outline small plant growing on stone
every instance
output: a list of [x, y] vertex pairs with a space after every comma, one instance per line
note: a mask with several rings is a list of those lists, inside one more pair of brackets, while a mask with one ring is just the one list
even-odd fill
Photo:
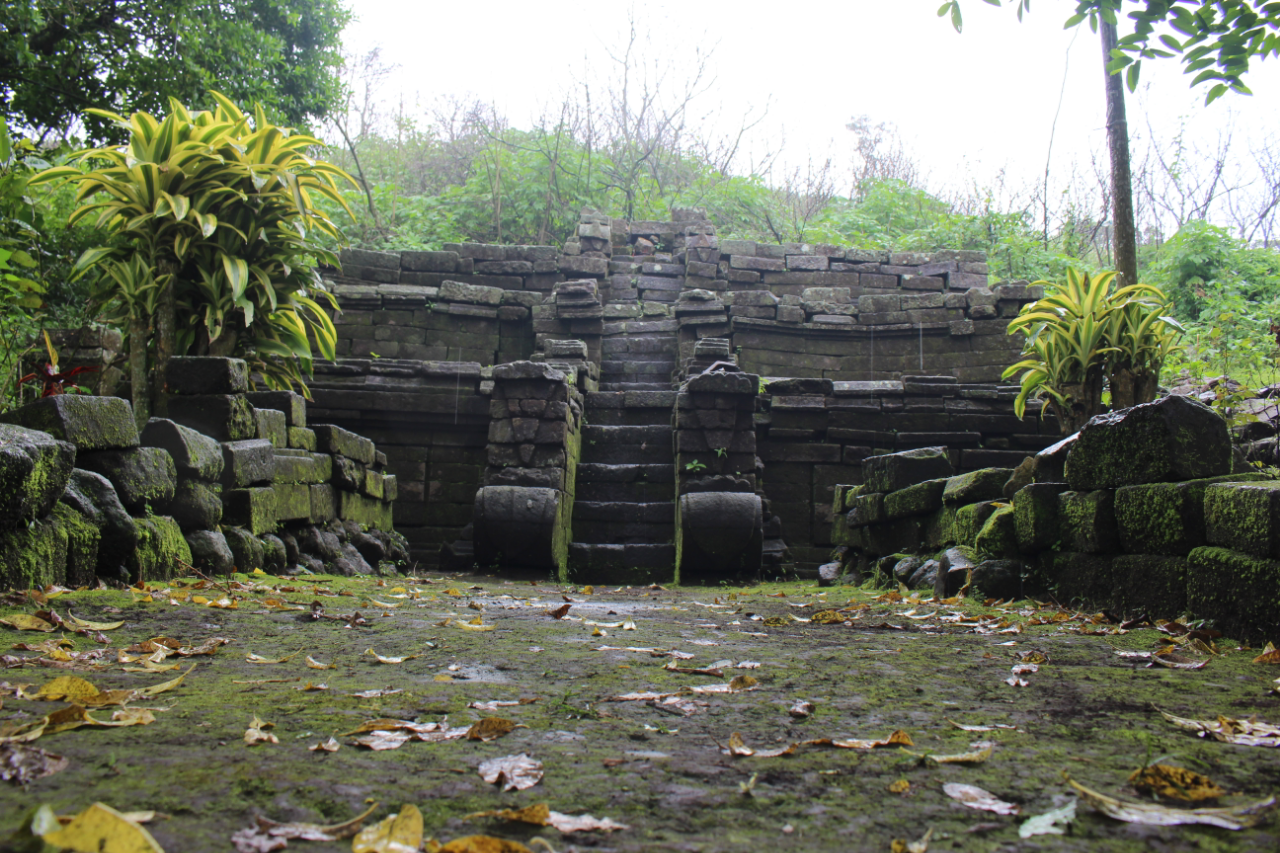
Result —
[[718, 458], [725, 458], [727, 454], [727, 448], [723, 447], [718, 447], [713, 450]]
[[707, 466], [700, 461], [695, 459], [693, 461], [686, 463], [685, 468], [688, 472], [697, 473], [705, 470]]

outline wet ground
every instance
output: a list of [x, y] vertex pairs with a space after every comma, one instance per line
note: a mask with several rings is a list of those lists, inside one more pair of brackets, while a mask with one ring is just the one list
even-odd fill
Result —
[[[0, 607], [0, 620], [44, 610], [120, 628], [44, 633], [0, 627], [5, 657], [0, 736], [15, 734], [68, 703], [25, 698], [58, 676], [77, 675], [103, 691], [157, 686], [197, 664], [179, 686], [124, 706], [153, 709], [151, 724], [112, 728], [91, 726], [41, 736], [28, 744], [67, 758], [66, 769], [22, 784], [0, 783], [0, 838], [7, 838], [34, 805], [73, 815], [98, 800], [122, 811], [156, 811], [147, 828], [168, 853], [232, 850], [232, 833], [252, 827], [256, 817], [336, 825], [376, 804], [370, 823], [412, 803], [422, 812], [427, 836], [444, 842], [474, 833], [506, 838], [538, 849], [644, 851], [880, 850], [930, 834], [928, 850], [1275, 850], [1278, 818], [1238, 831], [1202, 826], [1149, 826], [1116, 821], [1082, 802], [1064, 834], [1019, 837], [1023, 821], [1078, 800], [1063, 776], [1121, 800], [1154, 802], [1129, 786], [1130, 773], [1150, 764], [1177, 765], [1206, 775], [1228, 793], [1217, 800], [1169, 807], [1236, 806], [1280, 794], [1280, 756], [1274, 748], [1219, 743], [1172, 726], [1159, 711], [1189, 718], [1249, 717], [1280, 724], [1280, 696], [1271, 690], [1280, 670], [1227, 638], [1177, 636], [1043, 603], [932, 602], [880, 591], [793, 583], [729, 587], [595, 589], [483, 576], [362, 579], [237, 576], [213, 586], [193, 578], [143, 590], [72, 592], [43, 601], [12, 593]], [[573, 833], [468, 814], [539, 804], [563, 814], [609, 819], [626, 829]], [[541, 765], [542, 777], [531, 788], [504, 791], [480, 776], [482, 762], [522, 754]], [[970, 809], [946, 793], [947, 784], [976, 785], [1019, 814]], [[486, 716], [504, 718], [520, 726], [490, 741], [458, 736]], [[152, 638], [168, 638], [188, 653], [216, 637], [231, 641], [208, 654], [167, 654]], [[1155, 665], [1148, 656], [1175, 641], [1186, 669]], [[294, 841], [289, 850], [351, 850], [351, 841]], [[247, 746], [246, 735], [256, 717], [266, 741]], [[333, 737], [338, 751], [311, 750]], [[107, 721], [117, 706], [89, 711]], [[43, 650], [10, 649], [51, 641]]]

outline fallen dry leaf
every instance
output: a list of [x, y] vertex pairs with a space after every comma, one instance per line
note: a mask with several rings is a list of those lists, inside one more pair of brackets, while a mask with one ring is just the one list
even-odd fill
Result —
[[305, 660], [307, 667], [312, 669], [323, 670], [336, 668], [334, 664], [324, 664], [315, 659], [311, 656], [307, 656]]
[[501, 791], [523, 790], [536, 785], [543, 777], [543, 765], [526, 754], [491, 759], [481, 763], [478, 769], [481, 776], [487, 783], [498, 785]]
[[1153, 663], [1169, 668], [1184, 670], [1198, 670], [1203, 668], [1208, 664], [1208, 659], [1198, 660], [1171, 652], [1160, 652], [1152, 655], [1150, 659]]
[[969, 732], [986, 732], [1004, 729], [1011, 730], [1017, 730], [1016, 726], [1004, 724], [982, 725], [964, 725], [947, 718], [946, 722], [958, 729]]
[[412, 659], [419, 657], [419, 655], [415, 654], [399, 657], [385, 657], [378, 654], [371, 648], [366, 650], [365, 654], [372, 656], [380, 663], [385, 664], [399, 664]]
[[125, 621], [120, 621], [108, 623], [94, 622], [81, 619], [75, 616], [68, 611], [67, 621], [74, 626], [88, 630], [101, 631], [105, 631], [117, 629], [124, 625]]
[[1065, 825], [1069, 825], [1076, 818], [1076, 801], [1073, 800], [1063, 807], [1030, 818], [1022, 823], [1019, 828], [1019, 837], [1025, 839], [1039, 835], [1062, 834], [1066, 833]]
[[1002, 801], [983, 789], [970, 785], [955, 783], [948, 783], [943, 786], [944, 793], [948, 796], [966, 806], [973, 809], [988, 811], [1004, 815], [1017, 815], [1020, 811], [1019, 805]]
[[40, 836], [44, 842], [57, 848], [75, 851], [108, 851], [112, 853], [163, 853], [163, 850], [147, 830], [106, 804], [98, 802], [74, 817], [66, 825]]
[[568, 613], [572, 605], [566, 603], [555, 609], [546, 611], [547, 614], [558, 620], [564, 618]]
[[302, 652], [301, 650], [280, 658], [269, 659], [252, 653], [246, 656], [246, 662], [256, 664], [277, 664], [286, 662], [292, 659]]
[[1177, 809], [1150, 803], [1130, 803], [1113, 798], [1080, 785], [1064, 773], [1064, 780], [1078, 792], [1083, 800], [1105, 815], [1121, 821], [1145, 825], [1165, 826], [1195, 824], [1209, 825], [1230, 830], [1238, 830], [1256, 825], [1265, 818], [1266, 814], [1277, 807], [1276, 797], [1243, 806], [1228, 808]]
[[889, 785], [887, 789], [890, 793], [899, 794], [905, 794], [909, 792], [911, 788], [910, 782], [904, 778], [900, 778]]
[[608, 832], [630, 828], [609, 819], [597, 819], [589, 815], [571, 816], [550, 810], [544, 802], [516, 810], [507, 809], [469, 814], [463, 819], [492, 818], [541, 826], [551, 826], [563, 833], [598, 830]]
[[0, 745], [0, 780], [11, 781], [24, 786], [35, 780], [65, 770], [69, 763], [68, 759], [40, 748], [19, 743]]
[[273, 728], [274, 724], [265, 722], [254, 715], [243, 738], [247, 746], [252, 746], [262, 743], [278, 744], [279, 740], [277, 736], [265, 729]]
[[810, 716], [814, 711], [814, 706], [811, 702], [803, 701], [796, 701], [788, 710], [789, 715], [796, 718], [804, 718]]
[[423, 818], [417, 807], [406, 803], [398, 814], [393, 814], [377, 824], [360, 831], [353, 840], [351, 853], [416, 853], [423, 843]]
[[939, 764], [976, 764], [986, 762], [991, 756], [994, 749], [994, 744], [988, 744], [980, 748], [965, 753], [944, 755], [930, 754], [924, 756], [930, 763]]
[[260, 853], [285, 849], [288, 840], [334, 841], [353, 836], [360, 830], [364, 820], [378, 808], [378, 803], [373, 803], [366, 811], [349, 821], [339, 824], [326, 826], [307, 823], [278, 823], [260, 816], [255, 819], [256, 826], [236, 832], [231, 839], [238, 853]]
[[337, 752], [341, 745], [335, 738], [331, 737], [324, 741], [320, 742], [308, 748], [311, 751]]
[[49, 632], [56, 630], [56, 626], [48, 621], [32, 615], [24, 614], [15, 614], [5, 619], [0, 619], [0, 623], [18, 630]]
[[1280, 728], [1253, 718], [1242, 720], [1220, 715], [1216, 720], [1196, 720], [1179, 717], [1161, 711], [1162, 716], [1176, 726], [1196, 733], [1201, 737], [1209, 737], [1222, 742], [1248, 746], [1280, 747]]
[[354, 693], [350, 695], [359, 698], [377, 698], [402, 693], [404, 689], [383, 688], [385, 689], [371, 689]]
[[528, 728], [523, 725], [507, 719], [498, 717], [486, 717], [472, 725], [467, 731], [466, 738], [470, 740], [476, 740], [487, 742], [503, 737], [518, 728]]
[[925, 833], [918, 841], [908, 841], [901, 839], [892, 839], [891, 844], [890, 853], [927, 853], [934, 829], [930, 828]]
[[1280, 650], [1277, 650], [1272, 642], [1268, 642], [1261, 653], [1253, 659], [1253, 663], [1272, 664], [1280, 664]]
[[1162, 764], [1154, 764], [1136, 770], [1129, 778], [1130, 784], [1141, 793], [1153, 793], [1161, 797], [1191, 802], [1219, 798], [1227, 793], [1206, 776], [1180, 767]]

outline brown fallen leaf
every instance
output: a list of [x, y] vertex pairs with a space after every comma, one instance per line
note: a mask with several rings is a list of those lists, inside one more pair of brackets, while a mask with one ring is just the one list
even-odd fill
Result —
[[360, 831], [353, 840], [351, 853], [417, 853], [423, 843], [423, 818], [417, 807], [406, 803], [398, 814], [393, 814], [377, 824]]
[[1280, 650], [1277, 650], [1272, 642], [1268, 642], [1260, 654], [1252, 660], [1255, 663], [1268, 664], [1280, 664]]
[[0, 780], [11, 781], [24, 786], [35, 780], [64, 770], [69, 764], [68, 759], [40, 748], [19, 743], [0, 745]]
[[380, 806], [374, 802], [366, 811], [349, 821], [333, 825], [320, 825], [305, 823], [279, 823], [260, 816], [256, 818], [255, 826], [238, 831], [230, 838], [238, 853], [256, 853], [285, 849], [289, 840], [335, 841], [350, 837], [359, 832], [364, 820]]
[[789, 715], [795, 718], [805, 718], [811, 715], [814, 711], [814, 706], [811, 702], [805, 701], [796, 701], [788, 710]]
[[1238, 830], [1254, 826], [1263, 820], [1268, 812], [1273, 811], [1278, 804], [1275, 797], [1239, 807], [1215, 808], [1178, 809], [1151, 803], [1132, 803], [1119, 800], [1092, 790], [1076, 782], [1064, 772], [1064, 779], [1088, 804], [1109, 817], [1126, 822], [1147, 825], [1165, 826], [1195, 824], [1208, 825], [1230, 830]]
[[1141, 793], [1153, 793], [1161, 797], [1191, 802], [1219, 798], [1227, 793], [1206, 776], [1180, 767], [1162, 764], [1154, 764], [1136, 770], [1129, 778], [1130, 784]]
[[597, 819], [589, 815], [571, 816], [550, 810], [544, 802], [516, 810], [507, 809], [469, 814], [463, 819], [492, 818], [541, 826], [551, 826], [563, 833], [595, 830], [609, 832], [630, 828], [609, 819]]
[[1203, 668], [1208, 664], [1208, 659], [1198, 660], [1170, 652], [1161, 652], [1152, 655], [1150, 660], [1154, 663], [1169, 668], [1184, 670], [1198, 670]]
[[[838, 748], [859, 749], [871, 749], [892, 746], [915, 746], [909, 734], [903, 730], [895, 730], [886, 738], [879, 740], [863, 740], [859, 739], [847, 740], [829, 740], [830, 744]], [[827, 743], [825, 740], [809, 741], [809, 743]]]
[[1242, 720], [1221, 715], [1215, 720], [1196, 720], [1179, 717], [1161, 711], [1162, 716], [1176, 726], [1196, 733], [1201, 737], [1209, 737], [1222, 742], [1248, 746], [1280, 747], [1280, 728], [1253, 718]]
[[58, 849], [77, 851], [106, 851], [124, 853], [165, 853], [148, 831], [105, 803], [97, 802], [54, 831], [43, 834], [40, 839]]
[[950, 797], [963, 805], [973, 809], [988, 811], [1004, 815], [1016, 815], [1020, 813], [1020, 805], [1002, 801], [983, 789], [971, 785], [955, 783], [946, 783], [943, 787], [944, 792]]
[[503, 737], [518, 728], [526, 728], [528, 727], [508, 719], [497, 717], [486, 717], [471, 726], [468, 730], [466, 736], [467, 740], [476, 740], [487, 742]]
[[526, 754], [517, 755], [491, 759], [481, 763], [478, 770], [483, 779], [490, 784], [498, 785], [501, 791], [523, 790], [535, 786], [543, 777], [543, 765]]
[[547, 610], [546, 613], [555, 619], [563, 619], [568, 613], [572, 605], [567, 603], [553, 610]]

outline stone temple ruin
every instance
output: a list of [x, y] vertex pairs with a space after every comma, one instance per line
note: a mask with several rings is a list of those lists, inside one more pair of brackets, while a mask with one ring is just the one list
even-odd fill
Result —
[[302, 568], [351, 574], [387, 568], [526, 568], [578, 583], [712, 582], [782, 574], [930, 589], [941, 599], [966, 590], [992, 597], [1054, 596], [1127, 614], [1196, 615], [1246, 639], [1280, 630], [1280, 486], [1245, 461], [1222, 418], [1194, 397], [1176, 395], [1097, 418], [1063, 441], [1052, 417], [1013, 415], [1015, 388], [999, 382], [1020, 347], [1006, 325], [1040, 290], [1023, 282], [991, 283], [981, 254], [966, 252], [890, 254], [820, 246], [721, 240], [699, 211], [675, 211], [673, 222], [621, 222], [588, 212], [565, 247], [459, 244], [434, 252], [347, 251], [329, 279], [337, 300], [338, 359], [316, 363], [310, 402], [291, 392], [253, 392], [243, 360], [189, 357], [169, 361], [167, 410], [137, 430], [128, 401], [109, 395], [119, 333], [93, 329], [56, 335], [66, 365], [103, 366], [99, 396], [54, 396], [0, 415], [0, 587], [164, 579], [186, 562], [207, 571]]
[[587, 211], [565, 247], [447, 244], [444, 251], [344, 252], [341, 272], [329, 276], [337, 300], [338, 360], [316, 365], [309, 416], [375, 440], [399, 486], [393, 519], [416, 561], [428, 567], [527, 566], [580, 582], [711, 581], [787, 564], [812, 577], [836, 543], [832, 502], [839, 484], [861, 483], [864, 458], [899, 451], [943, 445], [956, 473], [1015, 465], [1058, 439], [1055, 421], [1012, 415], [1013, 388], [1000, 384], [1000, 374], [1019, 352], [1020, 340], [1006, 336], [1007, 323], [1040, 289], [1020, 281], [990, 285], [985, 256], [977, 252], [884, 253], [802, 244], [777, 245], [721, 239], [699, 210], [675, 210], [671, 222], [625, 222]]

